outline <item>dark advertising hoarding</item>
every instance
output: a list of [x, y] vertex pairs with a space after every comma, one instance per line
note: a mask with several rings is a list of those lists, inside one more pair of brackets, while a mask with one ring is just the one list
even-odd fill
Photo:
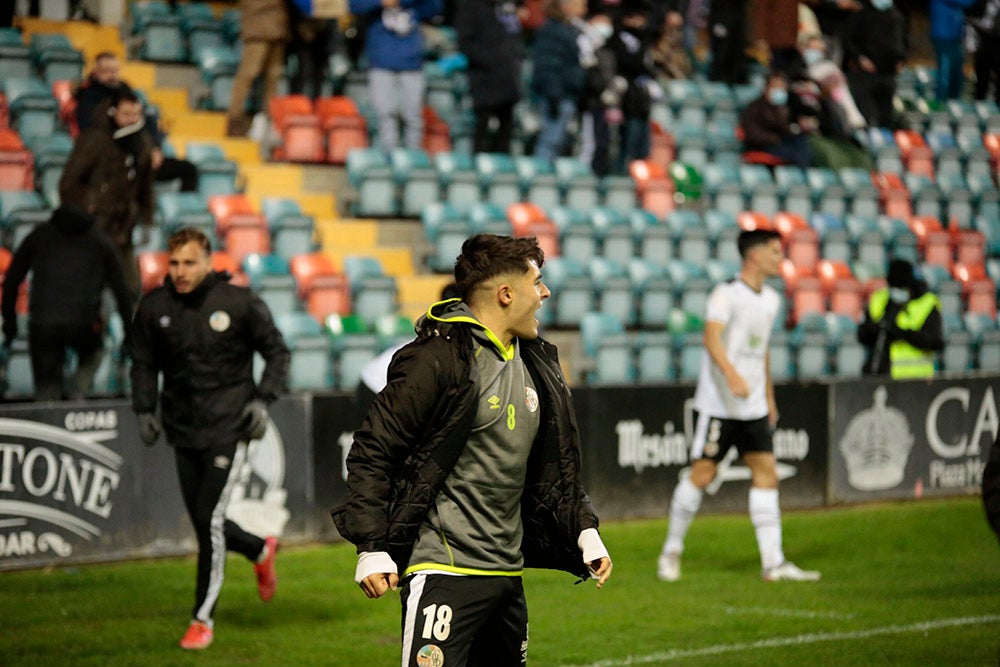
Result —
[[[694, 427], [692, 386], [629, 387], [580, 388], [573, 391], [580, 424], [587, 489], [602, 517], [606, 519], [666, 516], [672, 492], [679, 479], [688, 473], [690, 437]], [[774, 439], [781, 489], [781, 506], [791, 508], [808, 508], [822, 506], [825, 500], [828, 427], [828, 388], [823, 383], [776, 387], [776, 398], [781, 415]], [[733, 449], [720, 464], [718, 477], [708, 489], [702, 511], [727, 511], [746, 510], [751, 471], [739, 462]]]
[[315, 394], [312, 400], [312, 426], [314, 435], [313, 458], [315, 505], [312, 509], [317, 538], [331, 538], [339, 536], [330, 517], [330, 510], [346, 498], [346, 458], [353, 441], [353, 432], [360, 424], [363, 418], [362, 412], [353, 396], [345, 394]]
[[988, 451], [998, 432], [998, 411], [993, 385], [997, 379], [976, 378], [946, 379], [930, 381], [893, 381], [883, 378], [835, 384], [832, 391], [833, 413], [830, 471], [830, 502], [861, 502], [880, 499], [918, 498], [924, 496], [948, 496], [978, 492]]
[[[180, 495], [172, 450], [161, 441], [150, 448], [141, 443], [135, 418], [127, 401], [93, 401], [85, 403], [59, 403], [11, 405], [0, 410], [0, 569], [7, 569], [192, 552], [197, 545]], [[231, 498], [228, 516], [253, 532], [282, 535], [292, 539], [309, 539], [313, 532], [307, 508], [311, 506], [310, 432], [306, 399], [287, 396], [270, 407], [271, 422], [263, 439], [254, 442]]]

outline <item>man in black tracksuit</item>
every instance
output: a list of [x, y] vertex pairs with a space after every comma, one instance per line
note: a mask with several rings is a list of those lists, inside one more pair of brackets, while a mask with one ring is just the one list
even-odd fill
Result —
[[[3, 318], [4, 345], [9, 348], [17, 336], [16, 303], [20, 286], [28, 272], [32, 270], [29, 313], [29, 345], [36, 399], [41, 400], [77, 399], [85, 396], [90, 390], [94, 374], [101, 360], [104, 328], [100, 312], [102, 289], [110, 287], [115, 297], [128, 339], [134, 305], [117, 249], [107, 235], [95, 229], [93, 217], [83, 210], [70, 206], [64, 206], [54, 211], [49, 221], [35, 228], [18, 247], [4, 278], [3, 296], [0, 308]], [[63, 373], [67, 347], [79, 355], [75, 382], [64, 392]]]
[[[267, 602], [275, 589], [274, 559], [278, 539], [254, 536], [224, 517], [231, 489], [246, 459], [248, 442], [265, 434], [268, 418], [266, 406], [285, 388], [290, 354], [264, 303], [247, 289], [228, 284], [228, 274], [211, 272], [210, 242], [202, 232], [191, 228], [179, 230], [167, 241], [170, 255], [169, 274], [164, 284], [141, 299], [133, 326], [132, 403], [139, 420], [141, 438], [150, 445], [156, 442], [161, 429], [156, 413], [158, 395], [167, 442], [174, 447], [182, 494], [199, 541], [196, 598], [190, 626], [180, 645], [188, 650], [206, 648], [212, 641], [212, 616], [222, 583], [227, 549], [240, 553], [255, 563], [259, 596]], [[253, 380], [253, 352], [260, 352], [266, 363], [259, 387]], [[163, 373], [163, 392], [158, 392], [158, 374]]]
[[340, 534], [357, 546], [359, 557], [355, 579], [369, 598], [379, 597], [403, 580], [403, 665], [513, 665], [527, 661], [527, 611], [521, 577], [524, 566], [562, 569], [580, 577], [594, 576], [600, 588], [611, 573], [612, 563], [597, 531], [598, 519], [581, 485], [578, 426], [554, 346], [538, 337], [537, 311], [550, 293], [540, 278], [543, 255], [535, 239], [480, 234], [465, 241], [454, 272], [461, 298], [435, 303], [417, 324], [418, 338], [397, 352], [390, 365], [387, 382], [357, 433], [348, 458], [348, 501], [332, 513]]

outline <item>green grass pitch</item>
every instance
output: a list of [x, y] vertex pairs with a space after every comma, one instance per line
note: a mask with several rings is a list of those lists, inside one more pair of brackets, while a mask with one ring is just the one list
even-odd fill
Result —
[[[997, 665], [1000, 660], [1000, 548], [986, 525], [978, 497], [784, 513], [785, 553], [802, 566], [823, 572], [820, 583], [762, 583], [753, 532], [746, 515], [700, 516], [691, 527], [679, 583], [661, 583], [655, 579], [655, 561], [666, 529], [666, 520], [607, 523], [601, 529], [616, 565], [610, 582], [600, 591], [565, 574], [531, 570], [525, 576], [530, 618], [529, 664], [537, 666], [614, 667], [621, 665], [916, 666]], [[349, 544], [285, 548], [278, 556], [279, 588], [272, 603], [259, 603], [249, 564], [230, 556], [224, 590], [217, 610], [215, 643], [204, 653], [188, 654], [175, 646], [186, 627], [193, 592], [194, 558], [157, 560], [50, 570], [0, 573], [0, 665], [268, 665], [399, 665], [399, 606], [396, 594], [372, 602], [352, 582], [355, 557]]]

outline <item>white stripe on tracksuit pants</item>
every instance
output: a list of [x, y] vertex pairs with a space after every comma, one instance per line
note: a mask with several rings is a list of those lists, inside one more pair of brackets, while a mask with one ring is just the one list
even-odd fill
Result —
[[231, 520], [226, 520], [226, 511], [234, 488], [247, 459], [247, 443], [241, 441], [232, 445], [201, 450], [176, 447], [175, 452], [182, 494], [199, 542], [196, 594], [192, 617], [211, 626], [213, 613], [223, 585], [227, 549], [238, 552], [254, 563], [264, 549], [264, 539], [247, 532]]

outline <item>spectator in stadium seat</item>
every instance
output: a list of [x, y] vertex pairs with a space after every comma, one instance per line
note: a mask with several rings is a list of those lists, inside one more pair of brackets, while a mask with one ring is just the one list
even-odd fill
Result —
[[[463, 300], [435, 303], [417, 323], [418, 338], [393, 356], [386, 385], [357, 431], [347, 459], [347, 501], [332, 513], [340, 534], [358, 547], [359, 558], [354, 578], [368, 598], [378, 598], [402, 583], [403, 664], [522, 665], [528, 644], [527, 609], [521, 577], [524, 567], [561, 569], [583, 578], [595, 577], [600, 588], [611, 574], [612, 563], [599, 534], [597, 517], [581, 483], [578, 434], [573, 405], [553, 345], [539, 338], [536, 314], [549, 294], [540, 274], [544, 257], [534, 237], [517, 238], [481, 234], [466, 240], [455, 266], [455, 279]], [[439, 610], [432, 625], [425, 624], [427, 609]]]
[[906, 58], [906, 52], [903, 15], [893, 6], [892, 0], [866, 0], [863, 8], [851, 16], [845, 36], [845, 57], [850, 89], [859, 109], [869, 125], [877, 127], [893, 127], [893, 98], [896, 87], [896, 76], [902, 68]]
[[670, 510], [669, 530], [657, 564], [657, 577], [666, 582], [680, 579], [680, 560], [688, 530], [700, 507], [705, 489], [715, 478], [720, 464], [734, 445], [750, 472], [749, 511], [760, 554], [763, 581], [817, 581], [821, 573], [802, 570], [786, 559], [783, 551], [776, 465], [771, 434], [779, 418], [769, 366], [768, 343], [772, 327], [780, 308], [780, 294], [764, 281], [779, 274], [783, 255], [780, 233], [769, 230], [742, 231], [737, 241], [742, 263], [739, 279], [718, 284], [709, 294], [705, 319], [704, 350], [694, 399], [695, 429], [691, 447], [691, 472], [674, 489]]
[[[511, 0], [464, 0], [456, 6], [455, 25], [459, 49], [467, 57], [469, 88], [476, 120], [473, 140], [474, 152], [510, 153], [514, 108], [521, 97], [521, 86], [523, 51], [523, 38], [517, 4]], [[495, 121], [496, 129], [490, 129]]]
[[95, 112], [95, 124], [80, 134], [63, 170], [59, 186], [60, 200], [64, 205], [74, 205], [94, 215], [97, 228], [107, 233], [120, 252], [127, 282], [134, 295], [139, 296], [141, 284], [133, 243], [133, 231], [137, 222], [141, 225], [143, 244], [148, 241], [153, 220], [153, 206], [151, 141], [145, 130], [142, 104], [131, 89], [118, 90], [114, 98], [101, 104]]
[[[102, 357], [104, 324], [100, 313], [101, 295], [105, 288], [112, 289], [124, 326], [127, 345], [133, 313], [134, 299], [127, 287], [118, 251], [105, 234], [95, 230], [93, 216], [78, 207], [64, 205], [54, 211], [49, 221], [34, 228], [17, 248], [5, 276], [0, 312], [3, 318], [4, 345], [8, 349], [17, 336], [18, 324], [15, 308], [20, 286], [28, 272], [32, 271], [29, 311], [29, 346], [36, 399], [43, 401], [81, 399], [89, 394], [94, 376]], [[75, 377], [64, 388], [64, 367], [67, 349], [73, 349], [79, 357]]]
[[546, 6], [546, 19], [535, 35], [533, 57], [534, 64], [531, 90], [538, 101], [537, 106], [541, 122], [534, 152], [535, 157], [551, 162], [562, 156], [568, 144], [570, 123], [576, 117], [579, 103], [585, 90], [585, 73], [580, 58], [580, 49], [577, 41], [582, 33], [573, 20], [582, 18], [587, 10], [584, 0], [550, 0]]
[[580, 43], [581, 61], [586, 73], [586, 88], [582, 102], [579, 159], [590, 166], [596, 175], [603, 177], [611, 173], [611, 127], [617, 128], [623, 121], [621, 102], [626, 83], [617, 74], [617, 67], [614, 52], [608, 44], [614, 33], [614, 26], [610, 16], [602, 13], [592, 13], [588, 18]]
[[896, 259], [889, 263], [887, 278], [888, 286], [872, 293], [857, 333], [858, 339], [869, 351], [864, 368], [865, 373], [871, 375], [889, 375], [894, 379], [919, 378], [932, 378], [935, 370], [935, 355], [944, 348], [943, 327], [940, 301], [928, 288], [924, 281], [915, 276], [912, 264], [906, 260]]
[[826, 38], [817, 34], [804, 36], [800, 41], [800, 48], [809, 78], [816, 82], [824, 92], [824, 97], [828, 98], [840, 108], [847, 126], [851, 129], [860, 129], [866, 127], [866, 121], [857, 106], [851, 93], [844, 72], [828, 54]]
[[[103, 119], [95, 118], [96, 109], [104, 102], [113, 99], [119, 90], [131, 90], [129, 84], [120, 78], [120, 64], [116, 55], [110, 52], [102, 52], [96, 56], [93, 71], [75, 92], [76, 105], [75, 115], [78, 129], [82, 132]], [[155, 181], [165, 182], [179, 179], [181, 191], [195, 191], [198, 187], [198, 171], [196, 166], [189, 161], [165, 156], [162, 149], [164, 134], [156, 127], [147, 123], [146, 129], [152, 141], [151, 158]]]
[[860, 11], [863, 6], [859, 0], [806, 0], [806, 4], [812, 8], [816, 16], [822, 33], [822, 37], [827, 47], [829, 58], [838, 68], [843, 66], [843, 40], [851, 15], [855, 12]]
[[349, 0], [350, 11], [366, 24], [365, 47], [368, 63], [369, 94], [378, 119], [378, 142], [383, 151], [389, 152], [400, 146], [400, 130], [397, 118], [401, 118], [404, 126], [402, 145], [410, 149], [421, 149], [423, 137], [423, 112], [425, 81], [423, 70], [423, 54], [424, 44], [419, 25], [421, 21], [428, 21], [444, 12], [441, 0]]
[[804, 169], [811, 166], [812, 156], [807, 134], [818, 129], [818, 121], [812, 116], [792, 117], [792, 107], [789, 103], [789, 87], [785, 74], [773, 71], [761, 96], [752, 102], [741, 112], [740, 121], [744, 136], [744, 148], [749, 151], [763, 151]]
[[[196, 592], [190, 625], [179, 646], [187, 650], [205, 649], [214, 640], [213, 615], [223, 582], [227, 549], [241, 554], [253, 563], [261, 601], [270, 601], [276, 588], [275, 555], [279, 544], [276, 537], [260, 538], [225, 517], [231, 488], [246, 462], [249, 442], [264, 437], [269, 419], [267, 407], [286, 389], [290, 353], [265, 304], [250, 290], [228, 284], [229, 274], [212, 272], [210, 240], [198, 229], [184, 228], [168, 239], [169, 267], [166, 282], [143, 297], [135, 315], [131, 353], [132, 406], [138, 418], [140, 438], [149, 446], [156, 444], [162, 429], [173, 449], [183, 498], [198, 540]], [[254, 381], [253, 360], [256, 352], [266, 361], [259, 385]]]
[[277, 94], [279, 82], [284, 70], [285, 54], [285, 43], [290, 38], [288, 11], [284, 0], [240, 0], [240, 36], [243, 44], [240, 65], [234, 80], [231, 99], [227, 112], [227, 135], [233, 137], [244, 137], [250, 129], [251, 119], [246, 112], [246, 102], [253, 82], [263, 74], [264, 93], [261, 108], [268, 109], [268, 101]]

